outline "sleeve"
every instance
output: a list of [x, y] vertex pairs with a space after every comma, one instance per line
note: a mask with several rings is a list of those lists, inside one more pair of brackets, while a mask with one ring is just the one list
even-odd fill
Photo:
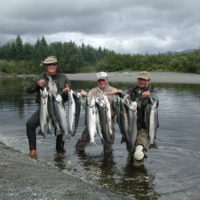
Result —
[[150, 97], [151, 101], [155, 102], [156, 100], [158, 106], [159, 102], [159, 101], [156, 90], [153, 88], [155, 87], [151, 87], [150, 92], [151, 93]]
[[89, 97], [91, 98], [92, 97], [97, 97], [98, 96], [97, 91], [97, 90], [98, 89], [94, 88], [90, 90], [89, 89], [88, 96]]
[[128, 97], [131, 101], [136, 101], [136, 96], [135, 89], [130, 89], [127, 91]]
[[65, 76], [65, 86], [69, 86], [67, 87], [71, 88], [71, 84], [67, 76]]
[[42, 77], [38, 76], [35, 78], [25, 86], [25, 91], [28, 93], [34, 93], [40, 90], [42, 88], [37, 85], [37, 81], [41, 79], [41, 78]]
[[[65, 75], [64, 82], [64, 87], [68, 86], [71, 90], [71, 85], [69, 80], [67, 76], [65, 74], [64, 77]], [[68, 93], [65, 93], [61, 92], [61, 94], [63, 101], [64, 102], [68, 101], [69, 98]]]

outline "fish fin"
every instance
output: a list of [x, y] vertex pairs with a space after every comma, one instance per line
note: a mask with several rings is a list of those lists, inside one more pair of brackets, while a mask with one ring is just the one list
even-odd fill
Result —
[[52, 135], [52, 133], [50, 129], [48, 129], [47, 132], [47, 134]]
[[57, 136], [57, 128], [54, 128], [54, 135]]
[[121, 139], [121, 144], [127, 141], [126, 140], [123, 135]]
[[76, 130], [70, 134], [72, 137], [75, 136]]
[[65, 135], [65, 139], [70, 139], [70, 135]]
[[105, 142], [103, 138], [101, 138], [101, 144], [105, 144]]
[[97, 144], [94, 140], [94, 142], [90, 142], [89, 145], [92, 146], [97, 146]]
[[41, 130], [41, 128], [38, 132], [38, 135], [40, 135], [44, 137], [45, 139], [46, 136], [45, 135]]
[[148, 148], [151, 149], [153, 148], [156, 149], [158, 148], [155, 142], [154, 144], [150, 144]]

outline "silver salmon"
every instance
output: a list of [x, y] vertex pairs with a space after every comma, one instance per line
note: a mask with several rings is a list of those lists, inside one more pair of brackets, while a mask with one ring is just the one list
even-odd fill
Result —
[[112, 129], [112, 125], [111, 110], [110, 103], [107, 97], [108, 96], [102, 95], [96, 99], [96, 105], [98, 110], [99, 116], [99, 120], [101, 128], [101, 133], [104, 141], [111, 142], [114, 136], [114, 134]]
[[86, 102], [86, 124], [89, 134], [90, 138], [90, 142], [91, 144], [95, 144], [96, 146], [95, 138], [94, 138], [96, 134], [97, 130], [96, 123], [96, 113], [95, 98], [91, 97], [87, 97]]
[[157, 129], [159, 125], [158, 120], [158, 102], [152, 100], [152, 103], [149, 109], [148, 107], [145, 111], [146, 117], [146, 121], [148, 133], [150, 138], [150, 142], [148, 146], [149, 147], [155, 144], [155, 141]]
[[122, 134], [122, 142], [126, 141], [132, 152], [133, 150], [134, 152], [136, 140], [137, 134], [137, 103], [132, 101], [126, 97], [121, 97], [117, 96], [117, 99], [115, 105], [117, 112], [117, 122], [119, 126], [121, 134]]
[[54, 97], [54, 109], [56, 120], [58, 121], [60, 132], [60, 134], [63, 134], [63, 142], [67, 136], [68, 137], [69, 137], [67, 125], [67, 121], [66, 112], [62, 102], [62, 98], [59, 94], [55, 94], [53, 95]]
[[40, 91], [40, 109], [39, 107], [40, 111], [39, 110], [40, 114], [40, 129], [39, 134], [43, 135], [45, 138], [48, 132], [49, 115], [48, 114], [48, 92], [46, 88], [46, 87], [42, 90], [41, 88]]
[[71, 136], [74, 136], [77, 128], [80, 116], [81, 105], [80, 94], [75, 92], [72, 90], [71, 89], [68, 93], [69, 97], [68, 104], [68, 131]]

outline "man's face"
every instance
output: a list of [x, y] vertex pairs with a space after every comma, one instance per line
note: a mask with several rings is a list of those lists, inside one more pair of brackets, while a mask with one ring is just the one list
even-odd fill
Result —
[[138, 78], [137, 81], [139, 89], [140, 88], [144, 88], [148, 87], [150, 81], [149, 80], [145, 80], [145, 79]]
[[108, 79], [99, 79], [97, 82], [99, 89], [103, 90], [107, 87], [108, 83]]
[[45, 66], [46, 70], [49, 75], [55, 75], [57, 73], [57, 69], [58, 67], [57, 63], [52, 63], [50, 64], [46, 64]]

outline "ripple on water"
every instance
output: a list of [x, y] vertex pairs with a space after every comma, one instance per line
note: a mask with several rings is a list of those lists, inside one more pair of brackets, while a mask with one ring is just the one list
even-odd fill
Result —
[[155, 150], [152, 149], [150, 153], [148, 158], [150, 171], [154, 174], [155, 178], [154, 183], [155, 181], [155, 188], [161, 196], [165, 196], [169, 197], [173, 195], [177, 196], [190, 198], [195, 199], [195, 196], [198, 196], [199, 191], [200, 187], [199, 188], [200, 182], [200, 172], [199, 174], [200, 164], [199, 158], [200, 156], [200, 152], [196, 152], [179, 148], [169, 147], [160, 147]]

